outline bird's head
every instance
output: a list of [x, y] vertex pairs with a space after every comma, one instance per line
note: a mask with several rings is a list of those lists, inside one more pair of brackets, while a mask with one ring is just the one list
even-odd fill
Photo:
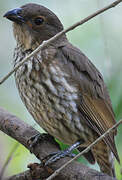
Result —
[[7, 12], [4, 16], [5, 17], [14, 22], [13, 25], [14, 35], [16, 39], [19, 44], [23, 45], [26, 50], [29, 49], [34, 49], [40, 44], [44, 41], [47, 40], [52, 37], [59, 32], [63, 30], [63, 25], [55, 14], [47, 8], [43, 6], [31, 3], [32, 4], [27, 4], [19, 8], [14, 9]]

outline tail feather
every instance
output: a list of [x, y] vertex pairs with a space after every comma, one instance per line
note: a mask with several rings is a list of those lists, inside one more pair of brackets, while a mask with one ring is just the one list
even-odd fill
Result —
[[101, 171], [104, 173], [110, 175], [108, 176], [117, 177], [115, 176], [114, 161], [114, 157], [111, 151], [110, 152], [110, 148], [106, 145], [104, 141], [101, 141], [97, 143], [92, 149], [94, 155], [97, 162], [99, 166]]

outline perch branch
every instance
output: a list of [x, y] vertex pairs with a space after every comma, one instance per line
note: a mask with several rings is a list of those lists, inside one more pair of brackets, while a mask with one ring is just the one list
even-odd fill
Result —
[[1, 84], [6, 80], [21, 66], [33, 56], [39, 52], [41, 50], [51, 43], [62, 35], [74, 29], [80, 25], [84, 24], [85, 23], [96, 16], [106, 11], [111, 8], [115, 7], [116, 6], [120, 3], [122, 2], [122, 0], [116, 0], [116, 1], [105, 7], [101, 9], [90, 15], [82, 20], [79, 21], [66, 29], [60, 32], [53, 37], [46, 41], [45, 41], [36, 49], [30, 54], [25, 58], [17, 65], [4, 77], [0, 80], [0, 84]]

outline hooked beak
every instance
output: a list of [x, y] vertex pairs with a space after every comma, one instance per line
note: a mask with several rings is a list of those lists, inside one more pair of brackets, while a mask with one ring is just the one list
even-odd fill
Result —
[[5, 13], [3, 17], [5, 17], [10, 20], [17, 23], [24, 23], [25, 22], [24, 19], [21, 14], [22, 10], [22, 8], [18, 8], [11, 10], [6, 13]]

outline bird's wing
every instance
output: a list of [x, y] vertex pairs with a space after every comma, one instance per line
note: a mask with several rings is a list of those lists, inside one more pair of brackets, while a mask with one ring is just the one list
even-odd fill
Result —
[[[65, 66], [64, 66], [69, 72], [70, 73], [75, 85], [78, 86], [79, 92], [79, 97], [82, 97], [81, 98], [78, 104], [78, 108], [79, 110], [84, 116], [89, 127], [93, 129], [98, 135], [102, 135], [105, 132], [116, 123], [114, 116], [110, 99], [105, 85], [101, 74], [100, 73], [96, 68], [82, 52], [78, 49], [74, 47], [70, 44], [60, 48], [63, 54], [64, 58], [64, 62]], [[114, 136], [117, 132], [115, 131], [104, 138], [105, 143], [108, 145], [118, 161], [119, 161], [119, 157], [116, 148], [114, 140]]]

